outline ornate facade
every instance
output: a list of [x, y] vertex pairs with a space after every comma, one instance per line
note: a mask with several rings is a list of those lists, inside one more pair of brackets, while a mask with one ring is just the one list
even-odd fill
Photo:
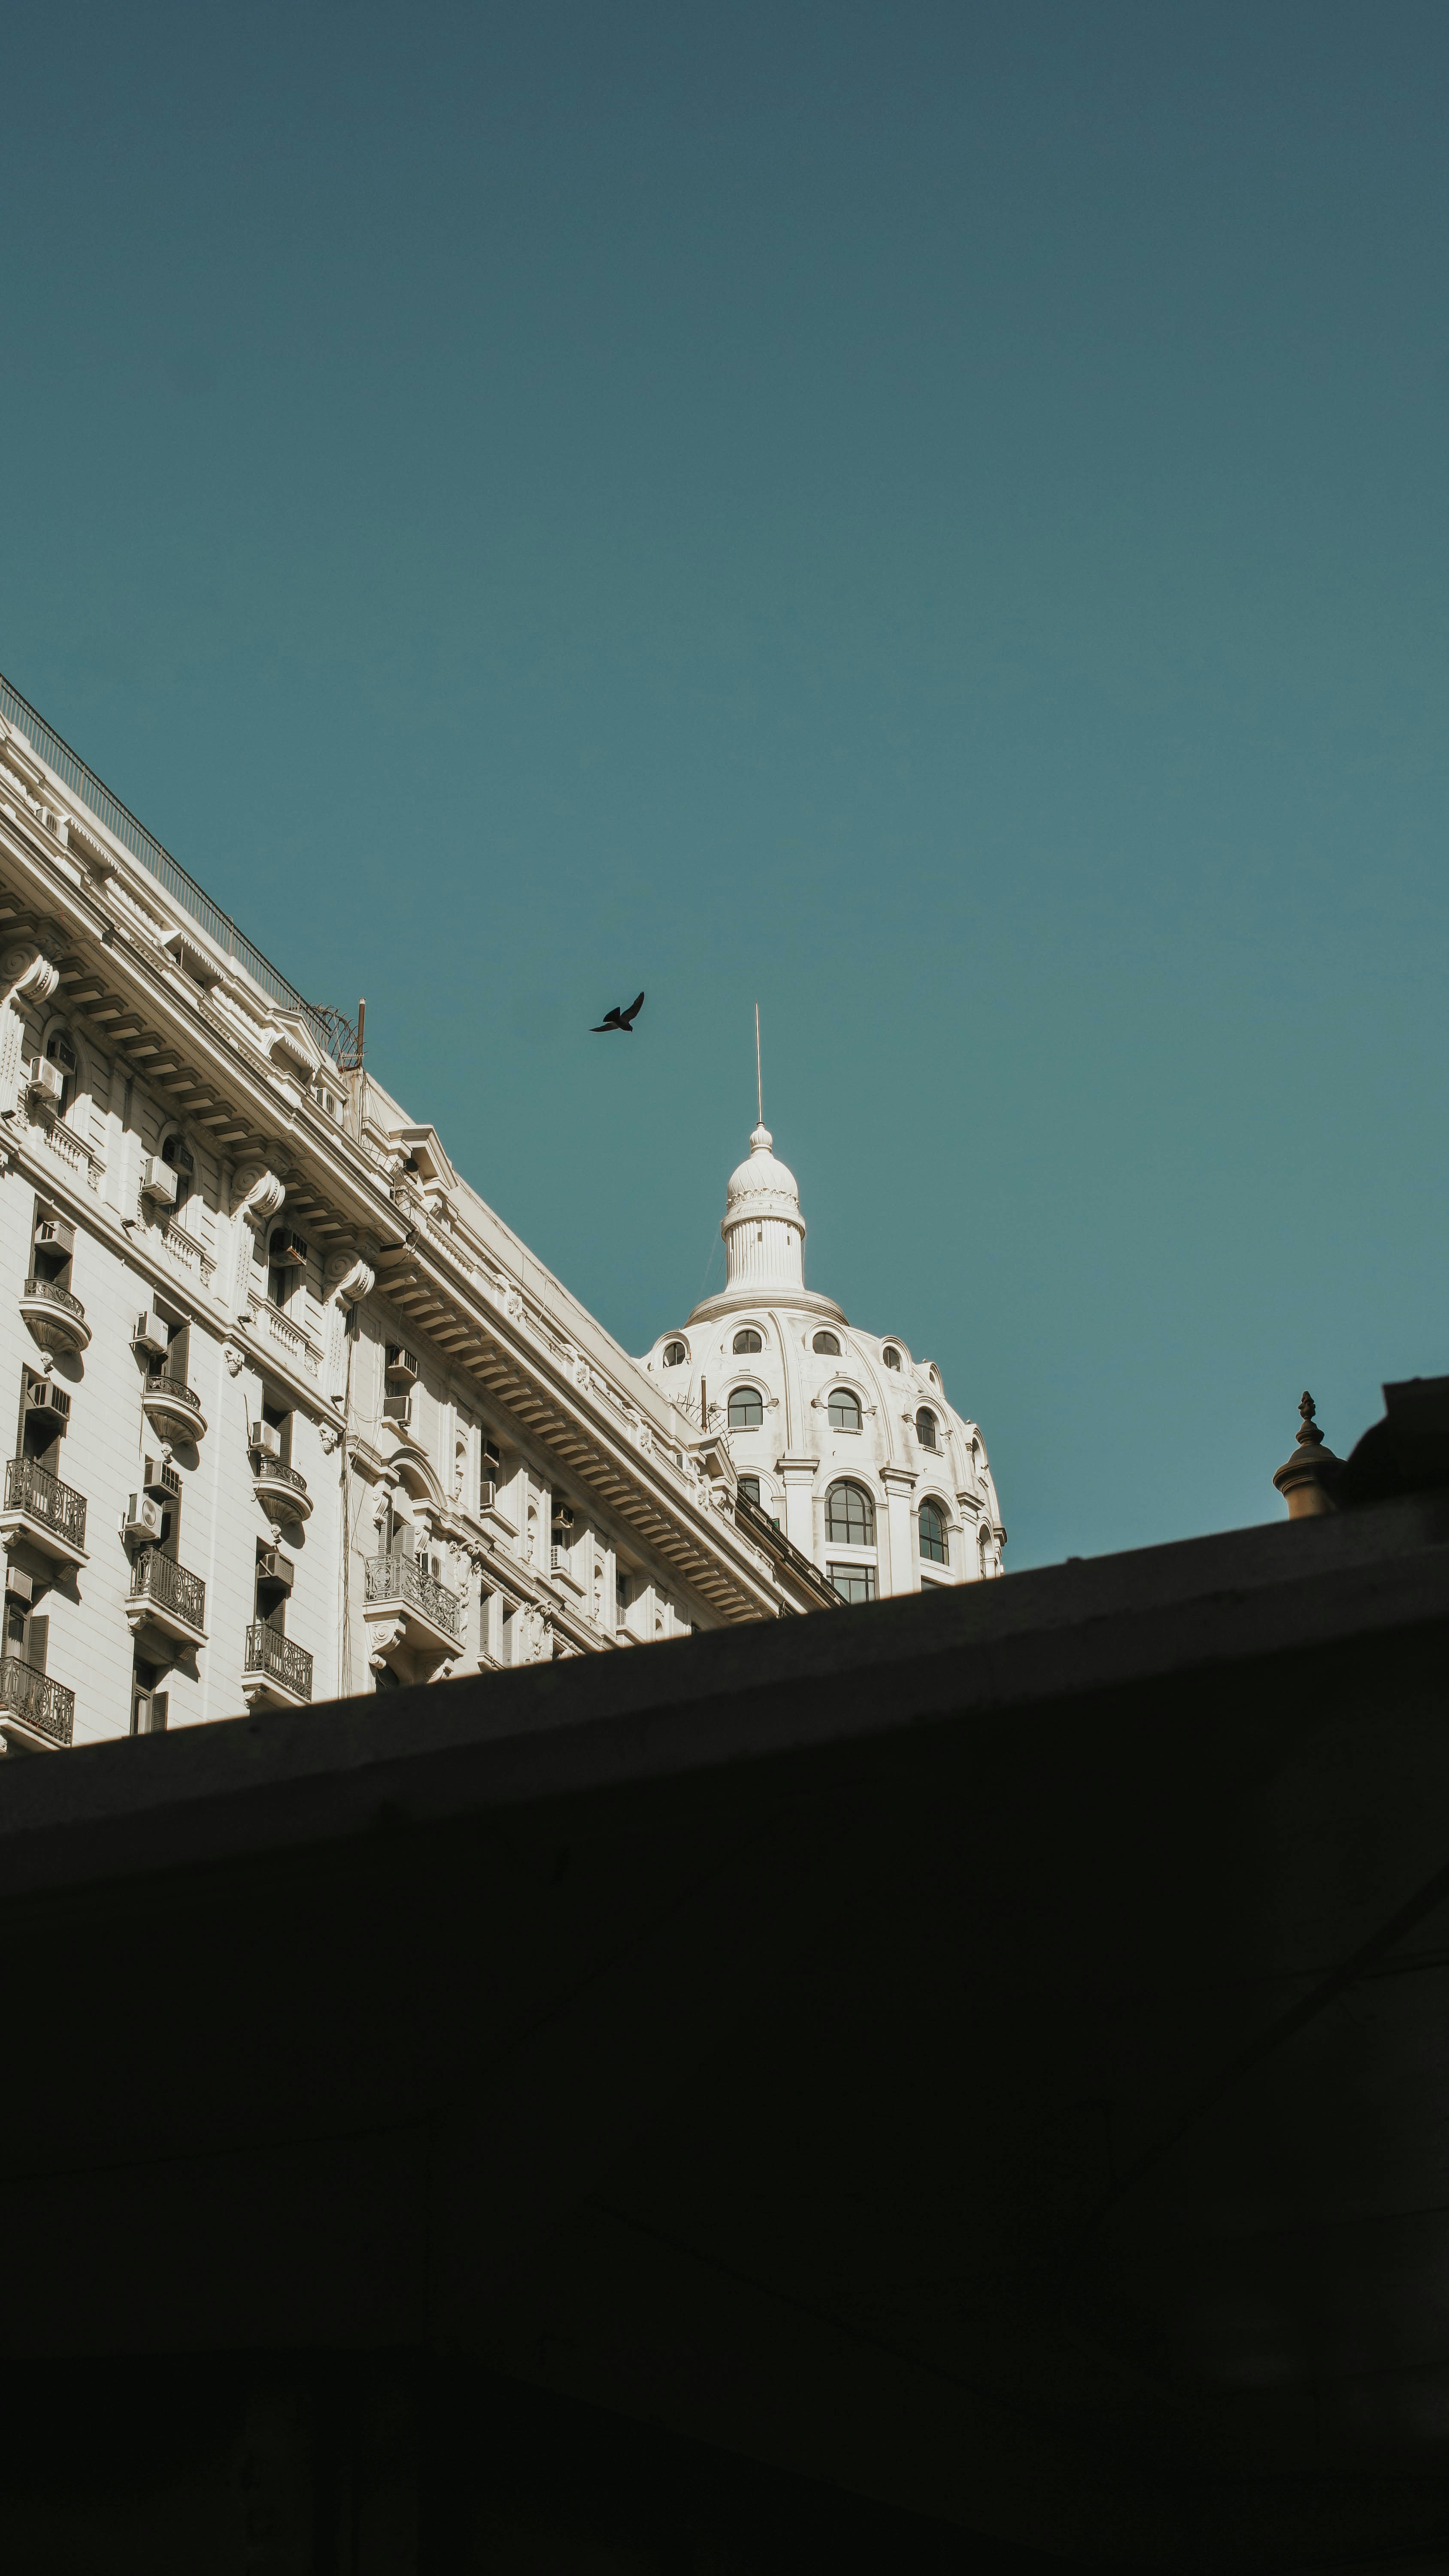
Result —
[[418, 1124], [358, 1065], [354, 1032], [301, 997], [17, 696], [0, 684], [0, 1273], [0, 1377], [18, 1406], [0, 1521], [6, 1580], [0, 1735], [12, 1748], [54, 1746], [581, 1652], [603, 1651], [839, 1603], [789, 1529], [741, 1504], [728, 1442], [675, 1405], [673, 1388], [628, 1356], [456, 1173], [435, 1128]]

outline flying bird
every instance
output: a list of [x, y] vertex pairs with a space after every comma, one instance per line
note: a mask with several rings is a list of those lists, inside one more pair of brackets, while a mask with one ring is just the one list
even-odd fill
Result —
[[632, 1004], [622, 1010], [616, 1006], [608, 1011], [603, 1022], [595, 1026], [591, 1032], [597, 1034], [617, 1031], [627, 1034], [632, 1033], [632, 1023], [643, 1003], [645, 997], [642, 990]]

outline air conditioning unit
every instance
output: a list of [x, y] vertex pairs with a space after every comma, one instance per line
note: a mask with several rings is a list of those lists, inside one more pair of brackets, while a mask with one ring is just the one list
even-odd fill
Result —
[[163, 1518], [161, 1506], [147, 1494], [142, 1492], [129, 1495], [125, 1519], [124, 1534], [128, 1540], [155, 1542], [161, 1538]]
[[482, 1511], [496, 1507], [497, 1488], [496, 1482], [490, 1478], [485, 1477], [480, 1481], [479, 1496], [479, 1506]]
[[304, 1266], [308, 1256], [308, 1247], [302, 1239], [287, 1227], [277, 1227], [269, 1238], [268, 1257], [271, 1263], [279, 1267]]
[[140, 1184], [140, 1195], [166, 1205], [175, 1205], [178, 1195], [178, 1183], [176, 1171], [158, 1156], [148, 1156], [143, 1159]]
[[68, 1221], [57, 1218], [45, 1218], [38, 1222], [34, 1231], [34, 1241], [37, 1248], [69, 1257], [74, 1253], [75, 1227]]
[[72, 1401], [70, 1393], [52, 1380], [39, 1376], [27, 1376], [25, 1395], [25, 1411], [32, 1413], [48, 1413], [63, 1423], [68, 1419]]
[[181, 1495], [182, 1479], [179, 1470], [168, 1461], [146, 1457], [143, 1462], [143, 1483], [146, 1491], [161, 1501]]
[[272, 1459], [281, 1459], [281, 1438], [277, 1428], [264, 1420], [252, 1421], [250, 1428], [250, 1445], [253, 1451]]
[[169, 1329], [164, 1319], [154, 1310], [146, 1310], [138, 1318], [132, 1337], [133, 1345], [152, 1353], [164, 1356], [169, 1347]]
[[29, 1091], [54, 1107], [59, 1107], [64, 1097], [65, 1077], [58, 1066], [42, 1057], [31, 1060], [27, 1068], [27, 1080]]
[[257, 1560], [257, 1577], [259, 1581], [270, 1583], [290, 1592], [293, 1587], [295, 1576], [295, 1562], [278, 1547], [259, 1549]]
[[34, 1600], [35, 1585], [32, 1576], [15, 1567], [12, 1562], [7, 1562], [4, 1584], [5, 1595], [29, 1608]]
[[385, 1355], [385, 1375], [390, 1384], [396, 1380], [410, 1387], [416, 1380], [419, 1372], [417, 1358], [410, 1349], [399, 1345], [387, 1345]]
[[401, 1428], [410, 1428], [412, 1417], [412, 1398], [410, 1392], [385, 1395], [383, 1403], [383, 1417]]

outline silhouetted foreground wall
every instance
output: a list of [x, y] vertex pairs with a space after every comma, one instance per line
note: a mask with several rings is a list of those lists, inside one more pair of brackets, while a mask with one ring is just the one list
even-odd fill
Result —
[[423, 2363], [415, 2354], [199, 2357], [118, 2375], [114, 2365], [62, 2364], [5, 2376], [6, 2440], [0, 2466], [0, 2549], [7, 2565], [29, 2576], [765, 2576], [1050, 2576], [1052, 2561], [887, 2509], [462, 2366]]
[[1146, 2569], [1260, 2571], [1442, 2562], [1449, 2510], [1449, 1501], [1433, 1495], [849, 1612], [0, 1766], [0, 1931], [6, 1964], [0, 2544], [16, 2567], [401, 2570], [722, 2571], [995, 2567], [1009, 2548]]

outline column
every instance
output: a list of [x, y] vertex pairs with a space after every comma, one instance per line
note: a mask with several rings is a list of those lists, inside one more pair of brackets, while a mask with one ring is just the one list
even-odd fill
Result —
[[878, 1589], [881, 1596], [910, 1592], [916, 1588], [915, 1559], [912, 1525], [913, 1493], [918, 1471], [904, 1466], [888, 1465], [879, 1470], [886, 1495], [885, 1546], [880, 1546], [881, 1532], [878, 1527]]

